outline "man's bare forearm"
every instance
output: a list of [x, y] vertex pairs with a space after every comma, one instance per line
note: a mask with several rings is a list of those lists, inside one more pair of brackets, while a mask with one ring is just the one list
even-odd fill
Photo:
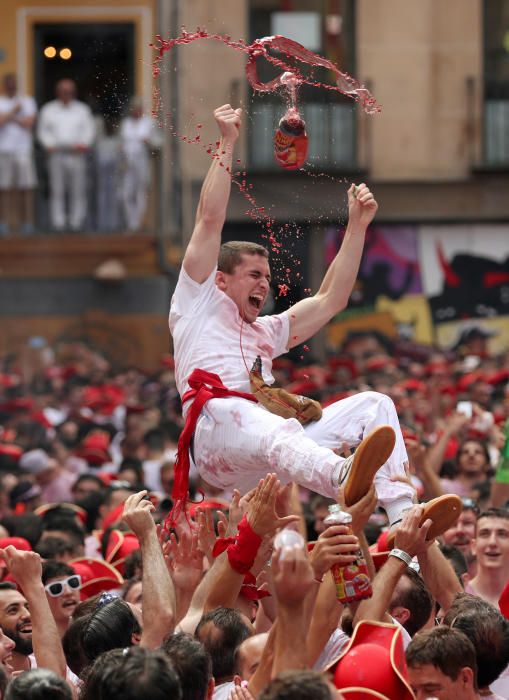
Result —
[[344, 608], [342, 604], [337, 600], [334, 582], [331, 574], [327, 573], [324, 578], [323, 582], [319, 586], [319, 590], [310, 624], [308, 635], [308, 659], [310, 668], [315, 664], [331, 635], [337, 627]]
[[221, 241], [221, 235], [231, 191], [231, 171], [233, 151], [234, 146], [233, 142], [222, 139], [218, 149], [203, 184], [197, 211], [194, 229], [183, 260], [183, 265], [187, 273], [196, 281], [200, 283], [204, 282], [211, 273], [215, 266], [218, 258]]
[[231, 173], [233, 156], [234, 144], [226, 140], [222, 139], [212, 161], [202, 186], [199, 202], [196, 215], [196, 221], [203, 220], [216, 220], [222, 218], [223, 222], [225, 217], [231, 189]]
[[337, 313], [346, 307], [357, 277], [364, 247], [366, 229], [360, 226], [354, 227], [349, 223], [347, 227], [341, 247], [326, 273], [317, 294], [328, 298], [331, 314]]
[[328, 269], [317, 293], [309, 298], [301, 300], [290, 309], [290, 335], [289, 348], [293, 347], [305, 341], [314, 335], [338, 313], [346, 307], [357, 276], [364, 246], [365, 230], [360, 227], [355, 231], [348, 228], [341, 248]]
[[308, 666], [307, 632], [310, 621], [310, 615], [305, 601], [300, 605], [288, 608], [280, 603], [278, 609], [276, 641], [274, 661], [272, 674], [274, 678], [284, 671], [303, 669]]
[[452, 566], [440, 550], [436, 543], [429, 547], [426, 551], [418, 554], [418, 560], [423, 580], [432, 596], [440, 605], [445, 613], [449, 609], [456, 595], [464, 590], [463, 589]]
[[244, 575], [240, 574], [231, 567], [226, 553], [223, 553], [218, 559], [214, 574], [214, 579], [209, 589], [204, 608], [205, 613], [218, 607], [226, 607], [230, 608], [234, 607], [238, 597], [244, 579]]
[[34, 582], [24, 588], [24, 592], [29, 605], [32, 621], [32, 635], [33, 649], [38, 667], [50, 669], [66, 680], [66, 662], [57, 626], [47, 600], [43, 584], [39, 581]]
[[142, 555], [143, 572], [142, 579], [143, 628], [141, 644], [147, 648], [154, 649], [161, 645], [167, 635], [173, 632], [176, 618], [176, 602], [174, 586], [168, 571], [157, 536], [155, 528], [143, 537], [140, 542]]
[[354, 625], [363, 620], [367, 620], [382, 621], [386, 615], [394, 589], [399, 579], [406, 569], [407, 565], [398, 558], [391, 556], [377, 574], [372, 583], [373, 594], [371, 598], [361, 601], [354, 616]]

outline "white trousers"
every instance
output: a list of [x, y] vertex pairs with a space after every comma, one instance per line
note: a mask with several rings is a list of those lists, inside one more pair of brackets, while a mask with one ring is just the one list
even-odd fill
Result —
[[138, 231], [141, 227], [147, 206], [148, 196], [149, 170], [149, 163], [147, 155], [144, 151], [137, 160], [130, 158], [126, 160], [125, 171], [123, 177], [121, 195], [125, 221], [130, 231]]
[[332, 498], [337, 496], [339, 474], [344, 460], [331, 450], [346, 443], [351, 447], [357, 446], [366, 435], [379, 425], [391, 424], [396, 434], [396, 444], [391, 456], [378, 472], [374, 481], [380, 503], [387, 511], [391, 522], [398, 518], [401, 510], [412, 505], [413, 488], [402, 481], [392, 481], [393, 477], [405, 476], [405, 464], [408, 459], [395, 407], [390, 398], [378, 392], [367, 391], [337, 402], [325, 408], [321, 419], [304, 427], [295, 419], [284, 419], [271, 413], [258, 404], [240, 398], [211, 399], [204, 407], [197, 424], [194, 440], [194, 461], [202, 477], [212, 485], [221, 488], [237, 488], [243, 493], [252, 488], [269, 472], [275, 472], [284, 484], [293, 481], [313, 491]]
[[[57, 229], [62, 229], [69, 225], [72, 229], [77, 230], [83, 226], [86, 214], [87, 199], [86, 166], [86, 154], [82, 153], [56, 151], [50, 154], [48, 163], [50, 183], [50, 216], [52, 226]], [[65, 205], [66, 195], [69, 195], [69, 216], [66, 215], [66, 209]]]

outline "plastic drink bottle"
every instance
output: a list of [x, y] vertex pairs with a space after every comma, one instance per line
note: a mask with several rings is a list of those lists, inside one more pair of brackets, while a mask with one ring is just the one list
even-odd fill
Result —
[[[362, 554], [359, 550], [355, 561], [345, 566], [334, 564], [331, 570], [335, 585], [337, 598], [340, 603], [344, 604], [372, 597], [372, 588], [367, 566]], [[348, 534], [352, 534], [351, 524], [352, 518], [350, 514], [342, 510], [338, 504], [334, 504], [329, 507], [329, 515], [325, 518], [324, 523], [327, 527], [335, 525], [344, 525], [350, 530]]]

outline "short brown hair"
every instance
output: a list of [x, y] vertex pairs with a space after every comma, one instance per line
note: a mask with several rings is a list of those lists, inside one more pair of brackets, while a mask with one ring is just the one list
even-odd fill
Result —
[[478, 683], [480, 688], [486, 688], [497, 679], [509, 662], [509, 623], [496, 608], [487, 601], [468, 594], [464, 593], [456, 596], [451, 607], [445, 616], [443, 623], [465, 634], [473, 644], [476, 654], [478, 669]]
[[433, 600], [421, 576], [411, 568], [407, 568], [401, 577], [405, 584], [399, 586], [396, 595], [393, 595], [388, 611], [391, 614], [396, 607], [403, 607], [409, 610], [410, 616], [402, 625], [412, 637], [425, 625], [432, 612]]
[[265, 688], [260, 696], [260, 700], [332, 700], [333, 696], [331, 689], [327, 682], [326, 678], [320, 673], [309, 670], [297, 670], [283, 672], [271, 681]]
[[475, 650], [471, 641], [460, 631], [444, 626], [439, 626], [427, 631], [418, 633], [413, 639], [406, 650], [406, 658], [408, 666], [413, 668], [425, 665], [432, 665], [454, 681], [458, 678], [461, 669], [467, 667], [472, 669], [474, 678], [474, 687], [477, 691], [477, 666]]
[[259, 244], [243, 241], [231, 241], [221, 245], [218, 261], [218, 270], [228, 274], [232, 274], [236, 266], [242, 263], [242, 254], [255, 255], [259, 255], [267, 259], [269, 258], [269, 253], [266, 247]]

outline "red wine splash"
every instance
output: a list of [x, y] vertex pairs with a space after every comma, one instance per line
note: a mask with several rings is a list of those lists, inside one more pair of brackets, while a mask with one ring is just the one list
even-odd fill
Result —
[[[250, 45], [241, 40], [233, 40], [229, 35], [209, 34], [206, 30], [198, 28], [194, 33], [183, 29], [179, 37], [164, 40], [160, 35], [156, 35], [156, 41], [152, 46], [157, 53], [152, 66], [155, 78], [161, 73], [159, 64], [165, 54], [176, 46], [188, 44], [200, 39], [208, 39], [220, 42], [247, 55], [246, 76], [255, 91], [270, 92], [280, 88], [282, 74], [292, 73], [298, 83], [341, 93], [357, 101], [368, 114], [380, 113], [381, 108], [368, 90], [350, 75], [342, 71], [331, 61], [307, 49], [297, 42], [279, 35], [257, 39]], [[331, 70], [335, 78], [335, 84], [320, 82], [304, 75], [298, 68], [299, 63]], [[257, 62], [260, 57], [281, 70], [281, 75], [268, 82], [261, 82], [258, 76]], [[281, 56], [275, 56], [269, 51], [277, 51]]]

